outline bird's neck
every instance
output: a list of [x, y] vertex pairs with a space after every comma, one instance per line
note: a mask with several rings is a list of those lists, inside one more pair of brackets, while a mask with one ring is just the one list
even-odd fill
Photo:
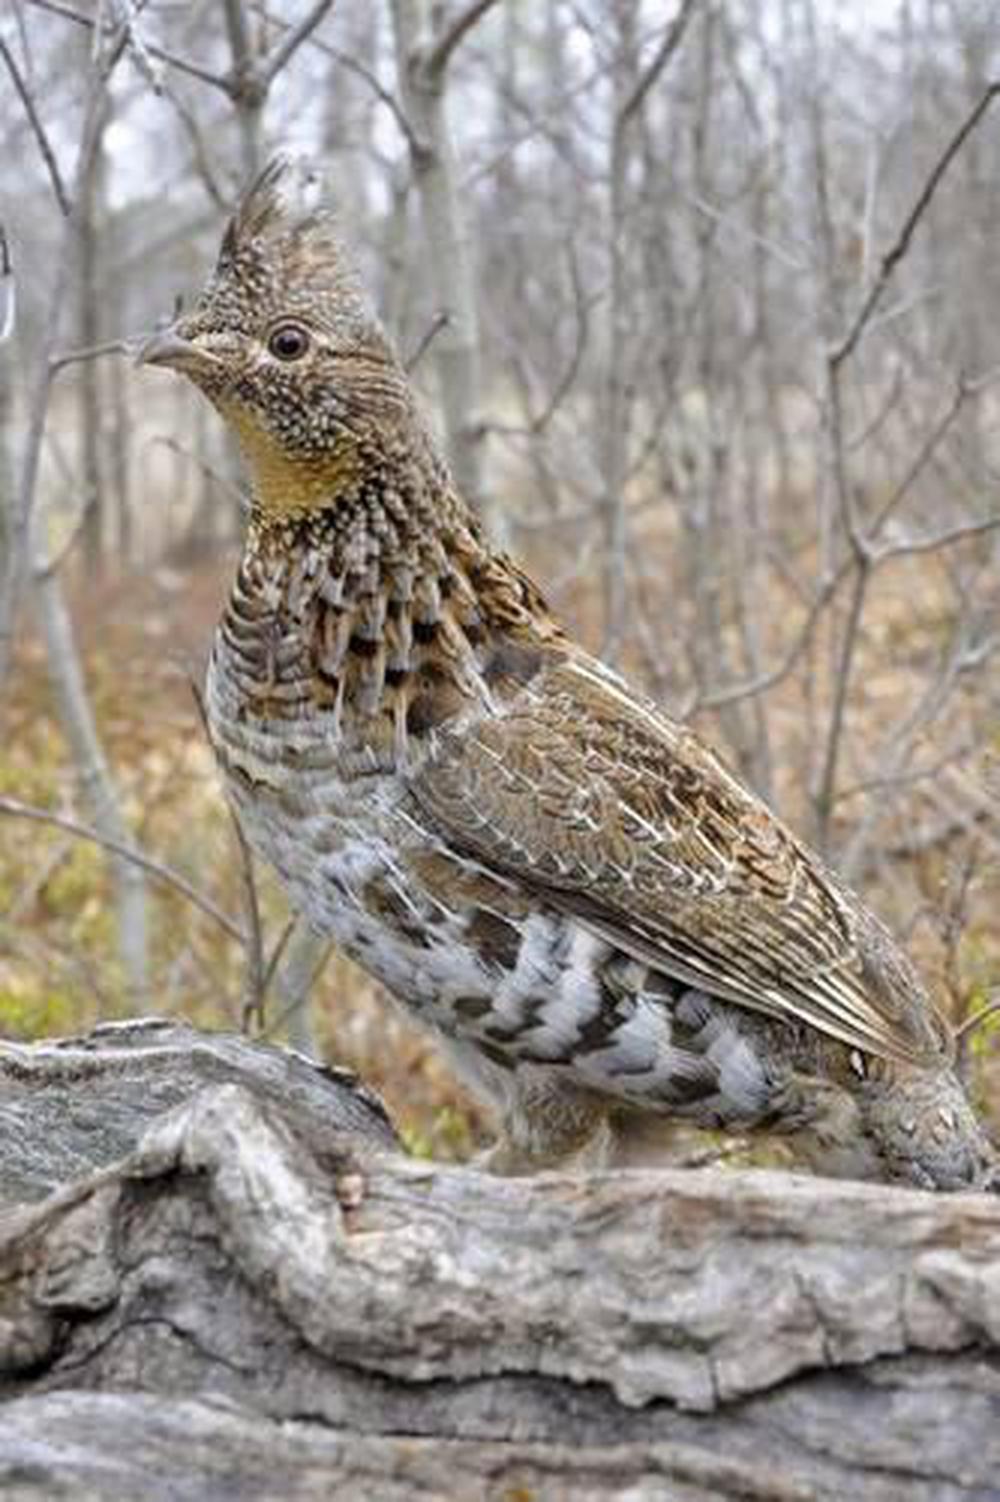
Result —
[[561, 636], [538, 590], [507, 556], [492, 548], [477, 518], [456, 490], [430, 435], [418, 426], [409, 434], [377, 435], [370, 444], [358, 441], [350, 470], [344, 469], [318, 501], [277, 504], [256, 485], [238, 589], [253, 593], [282, 630], [298, 632], [301, 624], [320, 615], [337, 623], [338, 642], [353, 641], [361, 654], [365, 643], [402, 642], [402, 650], [388, 652], [388, 663], [409, 661], [410, 643], [439, 644], [460, 639], [474, 646], [497, 637]]
[[401, 439], [387, 451], [383, 440], [361, 440], [314, 469], [281, 471], [275, 464], [252, 465], [253, 488], [245, 557], [272, 576], [299, 572], [306, 562], [310, 574], [344, 610], [377, 596], [408, 598], [458, 570], [486, 567], [493, 553], [475, 516], [454, 489], [447, 470], [430, 440], [418, 433], [404, 446]]
[[[564, 650], [565, 637], [533, 584], [510, 559], [492, 549], [429, 442], [415, 454], [380, 446], [364, 456], [359, 472], [327, 494], [322, 505], [274, 510], [259, 493], [254, 503], [243, 560], [219, 628], [216, 677], [237, 707], [237, 718], [323, 723], [323, 737], [335, 736], [343, 773], [398, 770], [431, 745], [440, 728], [489, 711], [523, 688], [551, 653]], [[222, 715], [216, 737], [226, 739]]]
[[362, 746], [365, 768], [398, 769], [440, 728], [499, 703], [534, 675], [547, 652], [561, 649], [563, 635], [531, 581], [505, 556], [492, 550], [438, 461], [426, 466], [398, 465], [390, 472], [384, 460], [316, 508], [277, 515], [258, 503], [253, 510], [243, 560], [219, 628], [219, 660], [232, 692], [256, 716], [271, 720], [331, 715], [344, 747]]

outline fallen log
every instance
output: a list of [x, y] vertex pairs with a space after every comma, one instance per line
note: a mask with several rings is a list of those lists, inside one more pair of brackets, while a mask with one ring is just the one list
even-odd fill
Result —
[[641, 1170], [506, 1179], [406, 1158], [379, 1103], [342, 1071], [321, 1071], [294, 1054], [170, 1024], [140, 1023], [57, 1044], [0, 1047], [0, 1498], [25, 1499], [329, 1498], [556, 1499], [875, 1499], [879, 1502], [980, 1502], [1000, 1496], [1000, 1203], [983, 1195], [946, 1196], [768, 1172]]

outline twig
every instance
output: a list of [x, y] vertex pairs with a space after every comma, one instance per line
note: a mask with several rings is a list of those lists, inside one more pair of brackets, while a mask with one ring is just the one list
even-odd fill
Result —
[[263, 989], [267, 993], [292, 935], [295, 931], [298, 921], [298, 914], [293, 914], [286, 922], [267, 962], [262, 979]]
[[516, 99], [512, 101], [521, 114], [528, 114], [528, 124], [519, 132], [515, 133], [488, 157], [469, 170], [460, 180], [462, 190], [470, 190], [484, 178], [490, 175], [524, 145], [541, 133], [556, 150], [559, 143], [551, 126], [562, 118], [570, 105], [580, 97], [592, 95], [609, 72], [609, 65], [598, 64], [587, 71], [568, 88], [548, 97], [544, 109], [529, 114]]
[[544, 432], [576, 381], [589, 340], [590, 328], [590, 306], [585, 294], [574, 243], [570, 242], [568, 260], [576, 314], [576, 330], [573, 348], [568, 362], [551, 393], [548, 401], [540, 413], [532, 419], [530, 427], [533, 435], [538, 435]]
[[73, 349], [51, 357], [49, 363], [50, 372], [53, 376], [67, 366], [114, 354], [130, 356], [135, 353], [137, 342], [119, 339], [92, 346]]
[[235, 939], [245, 945], [247, 941], [245, 933], [234, 921], [181, 875], [162, 863], [137, 851], [134, 847], [110, 838], [72, 818], [4, 796], [0, 796], [0, 814], [23, 818], [55, 827], [95, 844], [137, 866], [183, 895]]
[[876, 792], [894, 791], [906, 787], [912, 787], [938, 777], [955, 765], [968, 760], [977, 750], [976, 744], [963, 740], [930, 763], [904, 772], [888, 773], [861, 779], [838, 791], [836, 801], [841, 802]]
[[[412, 152], [418, 153], [421, 146], [401, 104], [395, 94], [381, 82], [377, 75], [362, 62], [329, 43], [313, 35], [309, 37], [312, 46], [321, 53], [363, 80], [391, 113]], [[286, 21], [275, 13], [261, 0], [251, 0], [251, 9], [270, 25], [290, 34], [291, 29]]]
[[243, 490], [217, 469], [201, 459], [189, 449], [175, 439], [167, 435], [155, 435], [148, 440], [148, 447], [160, 446], [172, 453], [182, 457], [240, 507], [245, 507], [247, 499]]
[[[265, 960], [262, 924], [254, 871], [253, 856], [237, 811], [231, 801], [226, 798], [226, 807], [239, 852], [246, 918], [246, 929], [243, 936], [247, 962], [242, 1011], [242, 1024], [244, 1031], [248, 1031], [251, 1019], [256, 1018], [258, 1029], [263, 1030], [265, 1023], [265, 997], [268, 968]], [[189, 683], [201, 724], [207, 740], [211, 745], [211, 737], [206, 707], [201, 689], [192, 678]]]
[[220, 187], [212, 167], [198, 120], [170, 84], [164, 80], [162, 91], [164, 96], [173, 107], [191, 143], [194, 167], [212, 201], [219, 210], [227, 214], [231, 208], [231, 202]]
[[363, 80], [369, 87], [381, 103], [388, 109], [404, 137], [411, 152], [418, 153], [421, 145], [398, 98], [380, 81], [375, 73], [358, 60], [340, 50], [317, 41], [316, 45], [336, 62]]
[[39, 866], [37, 857], [31, 864], [29, 876], [21, 890], [13, 894], [0, 916], [0, 922], [16, 925], [27, 915], [54, 876], [65, 863], [74, 847], [74, 841], [70, 838], [59, 843]]
[[[492, 421], [484, 425], [485, 431], [504, 437], [536, 439], [544, 434], [576, 382], [589, 341], [591, 310], [599, 295], [586, 296], [574, 247], [571, 243], [568, 254], [576, 315], [574, 343], [566, 365], [539, 412], [532, 413], [533, 382], [531, 372], [520, 358], [520, 350], [512, 350], [511, 357], [523, 388], [523, 404], [528, 410], [526, 422], [516, 423]], [[559, 516], [512, 518], [516, 525], [532, 529], [591, 517], [594, 508], [589, 504], [575, 513], [560, 511]], [[633, 517], [641, 513], [643, 505], [632, 508]], [[651, 505], [660, 506], [658, 496]]]
[[6, 42], [0, 36], [0, 54], [3, 58], [11, 75], [15, 89], [21, 101], [47, 170], [54, 195], [62, 214], [67, 217], [70, 212], [70, 200], [58, 164], [56, 157], [29, 90], [21, 74], [14, 57]]
[[13, 265], [6, 234], [0, 225], [0, 343], [5, 342], [13, 332], [16, 320], [16, 297]]
[[256, 1019], [258, 1030], [263, 1031], [266, 1023], [266, 968], [261, 917], [252, 853], [237, 812], [227, 799], [227, 804], [239, 851], [248, 925], [247, 948], [247, 971], [242, 1012], [242, 1030], [249, 1032], [251, 1020]]
[[622, 129], [638, 111], [649, 91], [681, 43], [699, 0], [683, 0], [674, 19], [666, 30], [660, 45], [653, 57], [618, 110], [616, 128]]
[[317, 0], [313, 7], [301, 21], [287, 32], [272, 54], [266, 58], [256, 74], [258, 83], [265, 91], [288, 62], [294, 53], [309, 36], [332, 7], [334, 0]]
[[309, 1034], [308, 1023], [303, 1024], [302, 1019], [311, 991], [329, 960], [332, 945], [329, 939], [321, 939], [311, 931], [298, 928], [298, 918], [293, 918], [282, 937], [283, 944], [294, 934], [295, 943], [289, 949], [280, 979], [279, 999], [285, 1002], [261, 1036], [265, 1040], [273, 1037], [297, 1016], [301, 1023], [295, 1028], [289, 1028], [289, 1042], [310, 1054], [315, 1051], [310, 1038], [303, 1049], [303, 1034]]
[[723, 230], [744, 240], [750, 245], [759, 246], [781, 264], [800, 275], [808, 270], [808, 247], [803, 247], [798, 255], [772, 238], [734, 220], [731, 216], [731, 206], [727, 204], [722, 210], [698, 195], [677, 191], [678, 201], [688, 204]]
[[458, 14], [439, 36], [435, 37], [423, 65], [428, 77], [440, 79], [456, 49], [467, 34], [497, 2], [497, 0], [471, 0], [470, 4]]
[[134, 0], [119, 0], [119, 24], [124, 28], [127, 49], [137, 69], [155, 95], [160, 96], [163, 92], [163, 83], [162, 70], [157, 67], [139, 30], [137, 9]]
[[72, 553], [83, 534], [87, 522], [97, 498], [97, 491], [90, 491], [84, 497], [79, 511], [61, 545], [47, 556], [37, 559], [32, 567], [32, 577], [35, 582], [44, 583], [57, 574]]
[[859, 642], [862, 618], [872, 571], [872, 562], [867, 558], [861, 560], [856, 574], [837, 665], [834, 694], [819, 785], [815, 798], [815, 803], [821, 850], [825, 848], [834, 801], [837, 774], [855, 653]]
[[956, 1043], [981, 1026], [992, 1016], [1000, 1012], [1000, 996], [995, 996], [991, 1001], [966, 1018], [953, 1032], [953, 1038]]
[[882, 257], [879, 270], [850, 327], [838, 345], [827, 356], [834, 371], [848, 358], [857, 345], [873, 312], [896, 268], [905, 256], [920, 220], [928, 208], [949, 167], [1000, 91], [1000, 79], [989, 85], [948, 142], [924, 184], [893, 243]]
[[[798, 635], [776, 666], [750, 679], [700, 696], [686, 709], [686, 713], [722, 707], [743, 698], [766, 692], [778, 685], [794, 670], [808, 646], [820, 616], [857, 564], [855, 554], [849, 554], [823, 584], [810, 605]], [[871, 523], [868, 534], [869, 541], [874, 539], [890, 519], [937, 449], [973, 389], [968, 382], [960, 382], [950, 403], [923, 443], [906, 471]], [[885, 561], [881, 550], [874, 554], [874, 563]]]
[[[145, 49], [151, 56], [184, 73], [221, 90], [227, 94], [231, 95], [231, 83], [227, 77], [212, 73], [187, 59], [179, 57], [154, 44], [145, 44]], [[27, 0], [31, 4], [92, 30], [98, 29], [98, 23], [93, 17], [79, 13], [59, 0]]]
[[404, 368], [407, 373], [411, 373], [424, 357], [437, 335], [447, 326], [450, 320], [450, 316], [448, 310], [439, 310], [425, 330], [414, 349], [404, 360]]
[[991, 516], [978, 521], [959, 525], [947, 531], [927, 537], [910, 539], [896, 544], [886, 545], [875, 552], [872, 562], [879, 564], [892, 559], [938, 551], [971, 538], [987, 535], [1000, 527], [1000, 516]]
[[37, 343], [39, 348], [27, 381], [26, 434], [22, 445], [19, 476], [9, 507], [5, 553], [0, 553], [0, 685], [7, 677], [22, 599], [23, 577], [28, 565], [29, 535], [37, 491], [39, 462], [53, 381], [49, 361], [56, 350], [61, 319], [78, 241], [77, 211], [104, 125], [108, 83], [125, 47], [124, 33], [112, 37], [97, 67], [90, 76], [83, 107], [75, 173], [68, 214], [63, 216], [45, 314]]

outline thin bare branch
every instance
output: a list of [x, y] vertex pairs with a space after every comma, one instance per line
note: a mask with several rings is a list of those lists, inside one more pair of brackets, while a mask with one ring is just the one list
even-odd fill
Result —
[[141, 76], [157, 96], [163, 92], [162, 69], [157, 66], [141, 33], [138, 24], [138, 8], [134, 0], [118, 0], [119, 21], [125, 32], [127, 50]]
[[338, 49], [321, 43], [314, 38], [317, 47], [340, 65], [363, 80], [383, 105], [388, 109], [404, 137], [411, 152], [416, 153], [421, 149], [421, 145], [397, 96], [383, 84], [374, 72], [357, 59]]
[[50, 553], [48, 557], [36, 560], [32, 568], [32, 577], [36, 582], [44, 583], [58, 573], [75, 549], [83, 534], [97, 494], [92, 491], [85, 495], [76, 517], [60, 545]]
[[223, 473], [204, 461], [196, 454], [175, 439], [167, 435], [158, 435], [149, 439], [149, 447], [159, 446], [174, 454], [182, 457], [240, 507], [245, 506], [246, 498], [244, 492]]
[[700, 0], [683, 0], [674, 19], [667, 28], [660, 45], [647, 66], [636, 81], [628, 96], [620, 104], [617, 115], [616, 127], [621, 130], [637, 114], [650, 90], [682, 42], [688, 26]]
[[498, 0], [471, 0], [464, 10], [459, 12], [433, 41], [429, 51], [422, 62], [428, 78], [441, 79], [454, 52], [470, 31], [496, 4]]
[[226, 24], [233, 64], [230, 76], [230, 84], [237, 78], [243, 81], [249, 81], [254, 75], [253, 51], [244, 0], [223, 0]]
[[851, 680], [871, 574], [871, 562], [863, 560], [857, 570], [835, 672], [834, 692], [819, 784], [815, 797], [815, 803], [821, 850], [826, 845], [829, 824], [835, 800], [836, 782]]
[[590, 303], [586, 297], [575, 246], [571, 241], [568, 251], [568, 261], [576, 315], [574, 344], [565, 368], [555, 385], [544, 407], [531, 421], [531, 432], [536, 435], [544, 432], [574, 385], [588, 345], [590, 333]]
[[16, 293], [12, 259], [6, 234], [0, 225], [0, 344], [11, 338], [16, 322]]
[[971, 1014], [954, 1030], [953, 1038], [956, 1043], [962, 1040], [969, 1034], [977, 1030], [990, 1018], [1000, 1012], [1000, 996], [994, 996], [991, 1001]]
[[299, 919], [297, 914], [293, 914], [286, 922], [277, 940], [267, 961], [262, 979], [265, 995], [269, 989], [289, 942], [296, 929]]
[[70, 209], [70, 201], [55, 154], [37, 110], [31, 93], [6, 42], [0, 36], [0, 55], [4, 60], [24, 109], [47, 171], [52, 189], [62, 214], [68, 216]]
[[[687, 707], [687, 713], [721, 707], [742, 698], [764, 693], [777, 686], [795, 669], [807, 648], [822, 614], [856, 566], [856, 556], [851, 552], [824, 582], [810, 603], [800, 630], [781, 660], [775, 667], [735, 685], [706, 692]], [[960, 382], [947, 408], [929, 433], [895, 488], [876, 515], [868, 530], [869, 543], [873, 542], [895, 512], [936, 451], [972, 391], [968, 382]], [[877, 561], [883, 561], [880, 551], [876, 556]]]
[[87, 347], [83, 347], [52, 356], [49, 363], [50, 372], [54, 375], [68, 366], [111, 355], [122, 355], [130, 357], [135, 354], [139, 341], [133, 341], [118, 339]]
[[445, 310], [440, 310], [431, 321], [423, 332], [414, 349], [404, 360], [404, 368], [410, 374], [419, 364], [437, 336], [447, 325], [449, 321], [449, 313]]
[[[243, 1029], [248, 1031], [252, 1020], [256, 1020], [258, 1029], [262, 1031], [265, 1025], [266, 986], [268, 971], [253, 856], [237, 811], [231, 801], [227, 798], [226, 807], [239, 852], [246, 919], [244, 938], [246, 953], [246, 970], [242, 1011]], [[201, 689], [192, 678], [189, 683], [204, 734], [210, 746], [211, 738], [207, 710]]]
[[[167, 65], [231, 95], [231, 82], [227, 77], [216, 74], [185, 58], [179, 57], [156, 44], [144, 44], [149, 54]], [[98, 27], [98, 23], [93, 17], [79, 13], [59, 0], [27, 0], [31, 4], [92, 30]]]
[[170, 83], [165, 80], [161, 92], [174, 109], [191, 144], [194, 168], [213, 204], [221, 213], [229, 213], [231, 202], [227, 194], [222, 190], [212, 166], [209, 153], [199, 121], [194, 111], [190, 109]]
[[186, 878], [163, 863], [141, 853], [131, 846], [104, 836], [94, 829], [68, 816], [34, 806], [6, 796], [0, 796], [0, 814], [21, 818], [52, 826], [103, 848], [138, 867], [184, 896], [203, 913], [212, 919], [231, 937], [245, 946], [247, 937], [243, 930], [209, 898], [192, 885]]
[[258, 82], [266, 90], [302, 44], [312, 33], [332, 8], [336, 0], [318, 0], [297, 25], [288, 30], [273, 52], [266, 57], [258, 70]]
[[899, 264], [905, 257], [914, 234], [949, 168], [1000, 92], [1000, 79], [988, 86], [949, 140], [928, 176], [900, 229], [895, 240], [882, 257], [878, 272], [846, 334], [827, 357], [835, 370], [850, 356], [861, 338], [874, 310]]
[[29, 537], [36, 497], [40, 457], [53, 381], [50, 360], [55, 353], [78, 240], [77, 216], [82, 186], [87, 180], [106, 120], [108, 82], [124, 50], [125, 34], [119, 29], [109, 42], [98, 64], [91, 70], [83, 106], [73, 187], [69, 197], [69, 213], [63, 216], [41, 332], [28, 381], [26, 437], [22, 447], [18, 482], [11, 492], [5, 527], [5, 547], [0, 553], [0, 685], [7, 677], [21, 605], [25, 572], [28, 565]]
[[969, 539], [987, 535], [1000, 528], [1000, 516], [993, 516], [974, 522], [966, 523], [928, 537], [913, 538], [880, 548], [874, 555], [873, 561], [877, 564], [903, 557], [936, 552]]

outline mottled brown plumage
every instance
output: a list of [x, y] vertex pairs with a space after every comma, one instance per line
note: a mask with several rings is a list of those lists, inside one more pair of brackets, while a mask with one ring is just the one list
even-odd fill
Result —
[[283, 876], [297, 905], [431, 1026], [499, 1111], [505, 1131], [493, 1161], [505, 1168], [548, 1162], [607, 1141], [607, 1119], [636, 1108], [716, 1126], [781, 1129], [825, 1171], [892, 1177], [945, 1188], [987, 1181], [993, 1156], [952, 1069], [947, 1036], [913, 967], [876, 918], [698, 739], [571, 641], [519, 567], [492, 548], [452, 484], [395, 356], [346, 260], [316, 177], [298, 162], [277, 162], [250, 191], [226, 233], [218, 265], [195, 309], [148, 346], [145, 359], [185, 370], [236, 430], [250, 467], [254, 494], [245, 553], [215, 642], [207, 695], [214, 743], [252, 842]]

